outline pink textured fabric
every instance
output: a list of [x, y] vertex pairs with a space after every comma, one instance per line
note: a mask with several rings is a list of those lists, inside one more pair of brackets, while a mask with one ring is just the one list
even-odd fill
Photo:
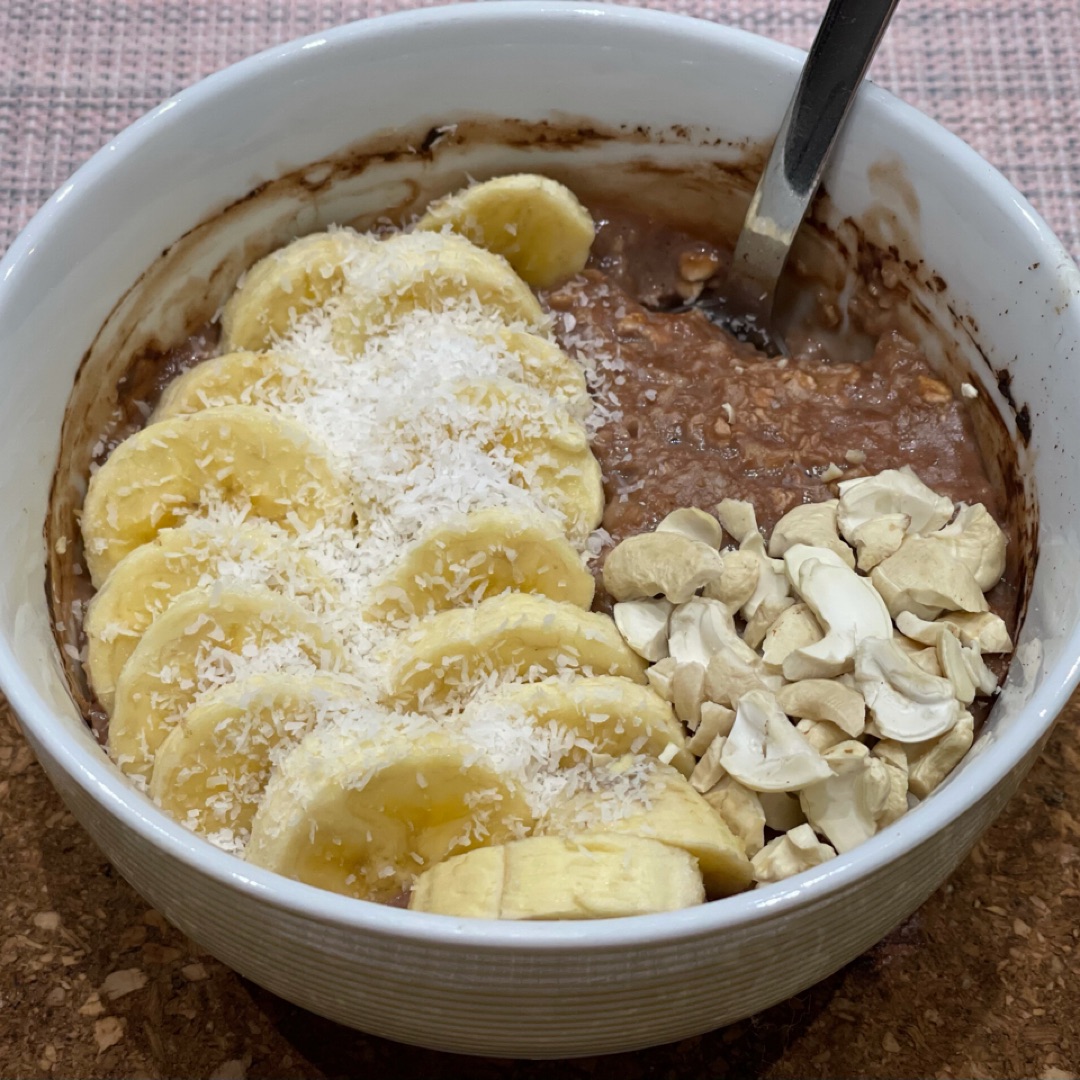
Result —
[[[218, 69], [266, 47], [343, 22], [418, 6], [434, 6], [431, 0], [0, 0], [0, 250], [4, 250], [36, 209], [69, 174], [109, 138], [162, 99]], [[1072, 121], [1080, 94], [1080, 3], [1069, 0], [903, 0], [871, 73], [875, 80], [956, 132], [999, 168], [1031, 199], [1075, 256], [1080, 254], [1080, 144]], [[806, 48], [825, 7], [823, 0], [634, 0], [635, 5], [666, 9], [735, 25]]]

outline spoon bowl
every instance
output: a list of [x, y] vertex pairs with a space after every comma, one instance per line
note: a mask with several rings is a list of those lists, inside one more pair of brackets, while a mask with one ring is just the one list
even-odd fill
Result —
[[771, 356], [791, 355], [773, 315], [776, 289], [799, 227], [818, 188], [828, 159], [899, 0], [831, 0], [816, 36], [749, 207], [734, 252], [730, 272], [722, 295], [716, 292], [703, 293], [693, 305], [736, 338]]

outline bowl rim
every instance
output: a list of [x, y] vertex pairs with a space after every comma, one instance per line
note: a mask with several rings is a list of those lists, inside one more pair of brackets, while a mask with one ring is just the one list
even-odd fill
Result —
[[[674, 912], [615, 919], [543, 923], [464, 919], [403, 910], [352, 899], [296, 882], [227, 854], [169, 817], [120, 775], [105, 753], [66, 736], [61, 719], [34, 688], [14, 654], [6, 633], [0, 635], [0, 684], [17, 716], [58, 767], [119, 822], [174, 860], [260, 903], [301, 918], [399, 940], [483, 952], [601, 952], [631, 945], [672, 943], [786, 916], [854, 886], [905, 853], [924, 845], [1000, 784], [1049, 731], [1080, 677], [1080, 628], [1067, 635], [1061, 657], [1023, 707], [1037, 723], [1015, 726], [984, 749], [961, 783], [946, 783], [930, 800], [855, 849], [811, 871], [716, 902]], [[157, 137], [164, 118], [180, 105], [197, 104], [258, 76], [260, 72], [327, 46], [347, 49], [353, 40], [437, 30], [449, 24], [562, 19], [567, 25], [603, 19], [615, 34], [623, 27], [707, 41], [721, 52], [736, 49], [793, 77], [806, 53], [746, 31], [681, 14], [570, 0], [496, 0], [487, 3], [415, 9], [339, 25], [262, 51], [210, 75], [158, 105], [114, 137], [59, 187], [13, 242], [0, 263], [0, 311], [18, 267], [71, 204], [62, 205], [68, 197], [102, 180], [124, 154]], [[937, 122], [872, 83], [862, 89], [863, 107], [881, 111], [910, 137], [932, 143], [971, 182], [1008, 201], [1060, 276], [1075, 264], [1044, 220], [995, 168]], [[1071, 318], [1080, 339], [1080, 316]]]

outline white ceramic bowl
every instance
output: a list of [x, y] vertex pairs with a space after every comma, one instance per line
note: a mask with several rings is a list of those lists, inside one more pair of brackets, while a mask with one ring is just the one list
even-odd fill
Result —
[[[1080, 489], [1080, 275], [1038, 215], [989, 165], [926, 118], [876, 88], [865, 89], [831, 175], [826, 220], [852, 214], [924, 260], [916, 278], [944, 277], [946, 294], [914, 284], [918, 297], [953, 337], [960, 361], [1016, 428], [998, 381], [1030, 422], [1030, 442], [1020, 448], [1028, 501], [1037, 499], [1039, 563], [1010, 681], [974, 751], [933, 798], [857, 850], [787, 882], [679, 913], [604, 922], [529, 924], [460, 921], [355, 902], [282, 879], [221, 853], [170, 820], [127, 784], [92, 739], [66, 692], [46, 606], [42, 531], [68, 397], [81, 360], [113, 314], [83, 370], [72, 408], [93, 414], [129, 340], [182, 335], [177, 310], [220, 301], [244, 259], [243, 237], [278, 238], [403, 197], [406, 179], [434, 167], [436, 187], [461, 171], [597, 164], [646, 155], [667, 163], [733, 160], [775, 129], [802, 57], [796, 51], [723, 27], [638, 10], [516, 1], [421, 11], [341, 28], [255, 56], [168, 101], [109, 144], [55, 194], [9, 251], [0, 269], [0, 551], [0, 680], [38, 756], [68, 805], [123, 875], [176, 925], [246, 977], [325, 1016], [383, 1036], [449, 1050], [502, 1055], [557, 1056], [622, 1050], [676, 1039], [722, 1025], [783, 999], [847, 963], [917, 907], [947, 876], [1002, 807], [1034, 758], [1078, 677], [1080, 553], [1076, 496]], [[195, 228], [262, 182], [382, 132], [387, 146], [422, 122], [444, 123], [479, 114], [537, 120], [583, 116], [624, 136], [541, 148], [474, 147], [431, 167], [422, 154], [335, 171], [326, 166], [202, 230]], [[161, 252], [187, 233], [189, 237], [147, 276]]]

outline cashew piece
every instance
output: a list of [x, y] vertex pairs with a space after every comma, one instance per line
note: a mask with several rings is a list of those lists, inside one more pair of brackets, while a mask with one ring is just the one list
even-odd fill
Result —
[[722, 752], [727, 740], [726, 736], [718, 736], [709, 746], [705, 753], [698, 762], [690, 778], [691, 785], [699, 792], [703, 794], [709, 791], [728, 773], [721, 761]]
[[1013, 651], [1013, 644], [1005, 623], [999, 616], [989, 611], [975, 613], [951, 612], [941, 616], [935, 621], [946, 626], [957, 635], [965, 646], [978, 645], [982, 653], [1004, 653]]
[[852, 670], [857, 645], [863, 638], [889, 638], [893, 632], [892, 622], [883, 600], [870, 582], [838, 560], [834, 554], [824, 549], [795, 545], [784, 554], [789, 575], [798, 592], [817, 617], [827, 634], [819, 642], [791, 651], [783, 662], [784, 676], [791, 681], [807, 678], [830, 678]]
[[762, 643], [768, 631], [776, 622], [784, 612], [795, 604], [795, 598], [787, 594], [786, 596], [767, 596], [746, 624], [743, 634], [743, 639], [748, 646], [757, 649]]
[[660, 697], [669, 702], [673, 701], [672, 680], [677, 666], [677, 661], [668, 656], [646, 668], [645, 675], [650, 686]]
[[702, 756], [714, 740], [721, 736], [725, 737], [729, 734], [736, 715], [734, 710], [710, 701], [703, 701], [700, 707], [700, 723], [692, 738], [687, 743], [687, 750], [697, 757]]
[[[902, 628], [906, 625], [910, 627], [916, 622], [924, 627], [937, 627], [935, 623], [924, 622], [909, 612], [902, 612], [897, 619], [897, 626], [901, 633], [894, 636], [893, 643], [917, 665], [928, 674], [939, 677], [944, 676], [938, 656], [936, 645], [939, 631], [934, 629], [928, 638], [921, 633], [909, 634]], [[925, 642], [930, 647], [921, 647]]]
[[823, 757], [833, 771], [833, 775], [806, 787], [800, 793], [800, 803], [809, 822], [816, 831], [823, 833], [839, 853], [851, 850], [876, 833], [879, 819], [886, 807], [891, 785], [886, 763], [869, 755], [868, 748], [860, 742], [849, 740], [826, 751]]
[[763, 642], [763, 659], [770, 668], [782, 669], [783, 662], [787, 655], [796, 649], [807, 647], [821, 640], [825, 634], [809, 606], [802, 602], [798, 602], [782, 611], [765, 635]]
[[940, 737], [925, 744], [918, 744], [907, 747], [909, 767], [909, 785], [911, 792], [920, 798], [925, 798], [947, 777], [971, 747], [973, 740], [973, 719], [970, 713], [964, 711], [952, 729]]
[[776, 838], [754, 855], [751, 860], [754, 880], [760, 883], [778, 882], [799, 873], [813, 868], [836, 856], [836, 852], [830, 845], [820, 842], [810, 824], [803, 824]]
[[845, 732], [849, 738], [858, 738], [865, 729], [865, 701], [860, 693], [833, 680], [807, 679], [784, 686], [777, 693], [777, 701], [786, 714], [796, 718], [831, 722]]
[[781, 832], [786, 832], [806, 822], [806, 818], [796, 794], [787, 792], [760, 792], [759, 796], [768, 828]]
[[614, 604], [612, 613], [617, 628], [628, 645], [642, 658], [653, 663], [668, 656], [668, 620], [673, 607], [671, 602], [661, 597], [632, 601], [626, 601]]
[[831, 721], [802, 719], [796, 724], [796, 729], [816, 751], [822, 754], [833, 747], [849, 739], [848, 734]]
[[740, 607], [740, 613], [749, 623], [763, 605], [771, 605], [771, 610], [776, 610], [778, 602], [790, 596], [791, 590], [783, 561], [770, 558], [766, 553], [764, 540], [755, 529], [741, 544], [740, 550], [751, 553], [759, 561], [759, 573], [756, 587], [750, 598]]
[[699, 726], [701, 705], [705, 698], [704, 684], [705, 680], [705, 669], [702, 664], [695, 662], [677, 664], [672, 681], [672, 701], [676, 715], [693, 733]]
[[720, 760], [724, 768], [744, 785], [758, 791], [776, 792], [797, 790], [831, 775], [832, 771], [823, 758], [794, 727], [778, 705], [774, 696], [766, 691], [751, 691], [740, 698], [734, 725], [724, 745]]
[[766, 673], [759, 663], [751, 665], [734, 653], [726, 651], [715, 654], [710, 660], [706, 672], [705, 688], [708, 699], [722, 705], [736, 707], [744, 694], [756, 690], [776, 691], [783, 683], [782, 677]]
[[729, 652], [746, 664], [756, 667], [760, 665], [760, 656], [738, 636], [732, 616], [723, 603], [703, 597], [694, 597], [673, 611], [669, 624], [668, 650], [680, 663], [694, 661], [707, 665], [714, 654]]
[[714, 516], [698, 508], [682, 508], [674, 511], [666, 516], [656, 527], [657, 532], [678, 533], [716, 549], [720, 547], [722, 539], [722, 528]]
[[947, 679], [929, 675], [915, 664], [891, 639], [869, 638], [860, 642], [856, 650], [855, 665], [856, 681], [874, 720], [871, 734], [905, 743], [918, 743], [942, 734], [954, 726], [963, 710], [956, 700], [951, 682]]
[[886, 604], [892, 617], [897, 618], [902, 611], [909, 611], [923, 619], [932, 620], [944, 610], [954, 611], [981, 612], [989, 609], [982, 591], [968, 568], [951, 555], [946, 545], [937, 540], [909, 537], [897, 552], [873, 569], [870, 579]]
[[609, 553], [604, 564], [603, 577], [605, 589], [617, 601], [641, 599], [662, 595], [675, 605], [686, 602], [702, 587], [722, 576], [723, 564], [718, 551], [676, 532], [639, 534], [623, 540]]
[[963, 705], [971, 705], [976, 693], [976, 685], [958, 638], [943, 627], [937, 642], [937, 655], [942, 672], [952, 685], [955, 696]]
[[751, 791], [730, 776], [724, 776], [715, 786], [704, 794], [705, 799], [718, 812], [729, 828], [743, 842], [747, 856], [752, 856], [764, 847], [765, 815], [757, 792]]
[[857, 567], [867, 573], [898, 550], [904, 541], [911, 519], [905, 514], [891, 514], [870, 519], [854, 530], [852, 538], [857, 554]]
[[736, 550], [722, 553], [723, 573], [719, 579], [708, 583], [704, 589], [704, 597], [721, 601], [733, 613], [749, 601], [757, 588], [760, 572], [760, 562], [752, 552]]
[[844, 537], [853, 542], [855, 531], [870, 519], [896, 514], [905, 514], [909, 517], [908, 533], [925, 534], [939, 529], [949, 521], [953, 514], [954, 504], [947, 497], [939, 495], [922, 482], [909, 466], [900, 469], [886, 470], [874, 476], [861, 477], [839, 484], [840, 496], [837, 514], [839, 528]]
[[879, 758], [883, 761], [887, 769], [889, 782], [889, 790], [879, 824], [879, 829], [883, 829], [908, 811], [908, 768], [907, 749], [904, 744], [894, 742], [890, 740], [880, 740], [871, 751], [872, 756]]
[[855, 568], [855, 557], [849, 545], [840, 538], [837, 523], [837, 513], [838, 500], [804, 504], [795, 507], [781, 518], [775, 525], [768, 544], [768, 555], [779, 559], [793, 544], [803, 544], [832, 550], [851, 568]]
[[927, 538], [943, 544], [952, 556], [968, 568], [981, 589], [988, 592], [1000, 580], [1005, 570], [1007, 537], [982, 503], [962, 507], [952, 523], [932, 534]]
[[758, 530], [755, 511], [752, 504], [744, 500], [724, 499], [715, 507], [715, 512], [723, 529], [742, 546], [748, 537]]

